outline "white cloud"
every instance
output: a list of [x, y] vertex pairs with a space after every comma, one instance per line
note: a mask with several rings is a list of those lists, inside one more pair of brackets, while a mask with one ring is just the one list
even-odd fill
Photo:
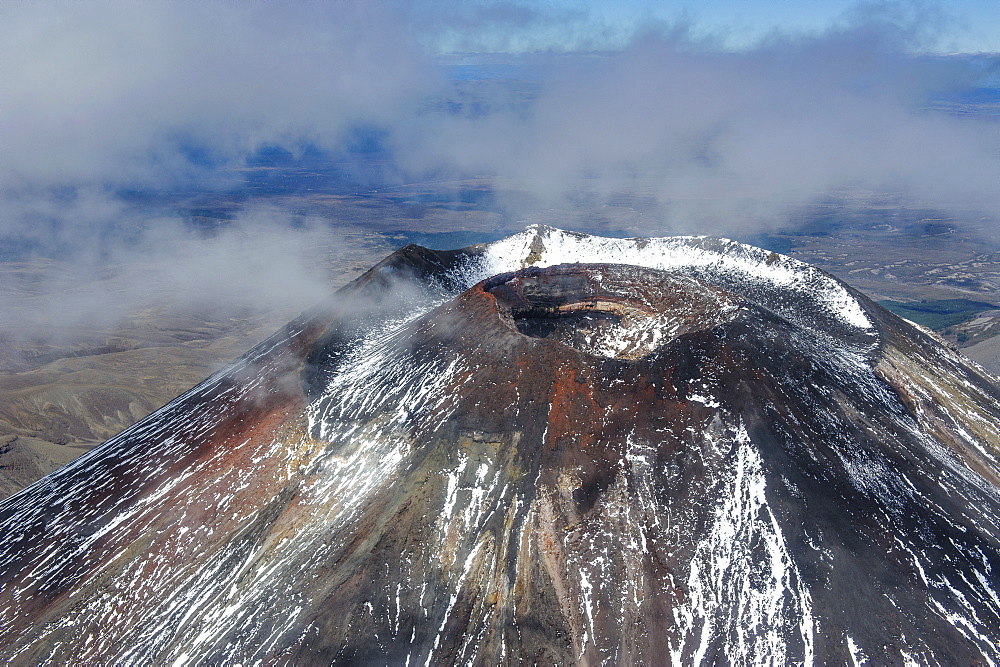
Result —
[[482, 106], [499, 110], [485, 115], [437, 118], [433, 133], [411, 132], [409, 151], [415, 169], [454, 167], [473, 173], [491, 173], [537, 195], [540, 201], [559, 202], [583, 190], [604, 197], [619, 191], [642, 193], [661, 203], [668, 219], [660, 221], [664, 228], [721, 232], [779, 224], [788, 211], [844, 185], [903, 192], [936, 206], [981, 209], [1000, 214], [995, 184], [1000, 178], [1000, 136], [995, 121], [953, 117], [927, 108], [933, 95], [972, 87], [974, 71], [958, 59], [916, 57], [897, 50], [917, 28], [894, 31], [885, 25], [860, 23], [812, 37], [774, 36], [754, 49], [733, 54], [690, 39], [684, 30], [641, 38], [621, 53], [579, 57], [568, 67], [565, 57], [548, 59], [561, 64], [561, 76], [543, 82], [535, 104], [513, 110], [495, 102]]
[[432, 85], [422, 54], [393, 16], [376, 2], [236, 3], [141, 2], [7, 3], [0, 6], [0, 152], [0, 187], [34, 187], [96, 181], [154, 183], [187, 167], [179, 144], [193, 144], [231, 159], [266, 143], [295, 145], [305, 141], [334, 146], [352, 123], [390, 121]]

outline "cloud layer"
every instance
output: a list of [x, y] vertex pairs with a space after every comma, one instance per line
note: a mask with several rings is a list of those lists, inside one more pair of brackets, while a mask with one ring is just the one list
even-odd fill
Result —
[[193, 149], [220, 160], [236, 158], [264, 143], [335, 145], [356, 122], [389, 123], [430, 86], [421, 54], [393, 15], [375, 3], [181, 3], [146, 1], [123, 3], [8, 3], [0, 7], [0, 110], [2, 118], [0, 184], [6, 188], [93, 181], [160, 185], [165, 178], [184, 175]]
[[240, 166], [261, 147], [280, 146], [295, 152], [308, 147], [337, 150], [358, 126], [392, 126], [411, 114], [439, 84], [439, 75], [395, 13], [378, 2], [213, 3], [143, 0], [135, 2], [64, 2], [0, 4], [0, 256], [9, 259], [29, 258], [35, 253], [57, 258], [60, 265], [30, 290], [46, 298], [26, 305], [20, 293], [0, 287], [0, 328], [16, 319], [20, 329], [28, 317], [45, 337], [46, 322], [64, 327], [104, 320], [109, 328], [128, 312], [170, 296], [183, 307], [212, 308], [221, 316], [250, 307], [261, 311], [308, 305], [331, 290], [316, 249], [334, 247], [338, 238], [325, 221], [311, 220], [304, 230], [301, 216], [254, 203], [211, 239], [205, 239], [171, 211], [145, 210], [120, 194], [124, 189], [151, 192], [239, 187], [217, 168]]
[[500, 82], [473, 88], [474, 105], [454, 105], [457, 94], [426, 48], [428, 39], [470, 47], [516, 48], [516, 33], [538, 37], [559, 29], [583, 43], [600, 28], [584, 8], [516, 2], [438, 3], [407, 2], [173, 3], [150, 0], [131, 3], [37, 3], [0, 6], [0, 189], [0, 233], [46, 237], [120, 217], [112, 192], [122, 188], [161, 189], [196, 184], [216, 165], [239, 165], [263, 146], [339, 150], [358, 126], [378, 128], [406, 177], [490, 175], [534, 195], [543, 206], [586, 191], [601, 198], [630, 191], [657, 201], [670, 228], [709, 224], [722, 232], [738, 218], [749, 226], [842, 185], [912, 191], [940, 206], [997, 208], [998, 134], [995, 125], [927, 110], [931, 97], [973, 87], [978, 73], [963, 59], [915, 57], [913, 51], [935, 43], [946, 20], [928, 3], [864, 3], [825, 33], [771, 36], [753, 48], [732, 53], [686, 24], [649, 24], [620, 53], [532, 55], [508, 59], [514, 76], [531, 76], [531, 92]]
[[980, 75], [963, 59], [915, 57], [900, 50], [918, 29], [899, 30], [890, 25], [864, 23], [806, 38], [776, 36], [752, 50], [733, 54], [690, 38], [686, 30], [646, 35], [619, 54], [557, 59], [559, 73], [542, 87], [535, 102], [527, 108], [505, 109], [484, 116], [436, 118], [440, 124], [432, 134], [411, 133], [408, 140], [434, 139], [405, 152], [423, 164], [506, 177], [550, 204], [574, 192], [591, 191], [606, 199], [615, 193], [641, 193], [662, 204], [664, 227], [681, 230], [704, 229], [723, 232], [782, 222], [783, 214], [837, 188], [848, 186], [903, 193], [941, 207], [976, 208], [1000, 214], [995, 184], [1000, 176], [1000, 134], [995, 118], [961, 118], [928, 108], [934, 97], [971, 89]]
[[[290, 212], [255, 206], [212, 242], [199, 239], [174, 214], [139, 210], [119, 193], [127, 189], [150, 192], [219, 187], [220, 167], [242, 166], [263, 147], [343, 152], [358, 128], [375, 129], [394, 172], [411, 181], [488, 176], [500, 189], [499, 203], [517, 223], [547, 209], [569, 210], [563, 226], [577, 227], [590, 211], [629, 197], [644, 203], [642, 213], [627, 221], [638, 233], [736, 233], [782, 226], [790, 212], [841, 186], [896, 192], [935, 207], [1000, 215], [1000, 131], [995, 116], [961, 117], [929, 108], [932, 99], [972, 89], [989, 78], [997, 60], [918, 56], [914, 53], [941, 42], [942, 14], [933, 3], [863, 3], [825, 32], [774, 35], [737, 52], [682, 20], [607, 27], [580, 5], [512, 2], [443, 3], [403, 2], [186, 3], [148, 0], [126, 3], [88, 2], [8, 3], [0, 6], [0, 225], [8, 255], [22, 248], [56, 250], [80, 272], [75, 281], [94, 280], [108, 263], [172, 269], [144, 274], [125, 303], [141, 302], [143, 280], [230, 304], [257, 258], [287, 263], [287, 271], [253, 270], [256, 297], [264, 310], [290, 292], [313, 296], [328, 290], [324, 276], [299, 269], [335, 220], [313, 221], [310, 234], [292, 230]], [[471, 80], [449, 81], [433, 44], [465, 49], [520, 49], [539, 44], [587, 46], [607, 43], [609, 36], [628, 46], [617, 52], [470, 56]], [[104, 312], [97, 298], [83, 310]]]

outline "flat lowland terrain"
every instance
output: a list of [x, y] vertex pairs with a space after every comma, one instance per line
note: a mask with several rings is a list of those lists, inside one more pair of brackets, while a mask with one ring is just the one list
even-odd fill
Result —
[[[8, 311], [0, 337], [0, 498], [6, 497], [114, 435], [193, 386], [279, 329], [308, 306], [290, 295], [286, 305], [273, 310], [236, 313], [194, 307], [173, 295], [159, 295], [151, 288], [147, 302], [130, 309], [121, 317], [105, 322], [74, 318], [64, 325], [57, 314], [47, 315], [44, 310], [45, 295], [20, 294], [15, 306], [22, 310], [20, 318]], [[387, 253], [386, 249], [358, 253], [357, 262], [330, 270], [330, 292], [347, 282]], [[32, 263], [17, 262], [0, 265], [0, 278], [16, 273], [23, 278], [52, 269], [46, 262]]]
[[939, 212], [916, 206], [887, 205], [868, 208], [846, 205], [841, 199], [815, 207], [801, 217], [796, 231], [778, 232], [765, 238], [785, 247], [787, 254], [822, 268], [862, 291], [897, 314], [934, 330], [952, 345], [1000, 377], [1000, 345], [990, 341], [1000, 335], [1000, 244], [995, 230], [1000, 226], [996, 221], [976, 218], [971, 211], [965, 220], [944, 216]]

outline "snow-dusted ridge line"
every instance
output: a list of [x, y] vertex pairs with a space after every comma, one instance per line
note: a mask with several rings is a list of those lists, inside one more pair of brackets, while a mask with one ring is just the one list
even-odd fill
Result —
[[494, 275], [519, 269], [529, 265], [544, 267], [569, 263], [595, 263], [635, 265], [653, 269], [701, 272], [726, 277], [751, 289], [769, 288], [794, 291], [813, 302], [825, 317], [858, 330], [871, 331], [873, 327], [862, 306], [840, 282], [816, 268], [792, 258], [738, 242], [701, 236], [681, 236], [654, 238], [609, 238], [566, 231], [543, 225], [530, 225], [520, 233], [483, 245], [483, 254], [455, 271], [456, 282], [467, 287]]

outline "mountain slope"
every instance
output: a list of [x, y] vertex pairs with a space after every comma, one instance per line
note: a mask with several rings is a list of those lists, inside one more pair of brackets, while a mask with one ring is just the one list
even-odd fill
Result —
[[786, 257], [727, 241], [688, 238], [621, 241], [531, 227], [508, 239], [449, 253], [407, 247], [225, 370], [108, 442], [0, 505], [0, 655], [15, 662], [328, 662], [374, 664], [538, 662], [689, 663], [885, 662], [998, 663], [1000, 536], [1000, 387], [961, 357], [826, 274]]

